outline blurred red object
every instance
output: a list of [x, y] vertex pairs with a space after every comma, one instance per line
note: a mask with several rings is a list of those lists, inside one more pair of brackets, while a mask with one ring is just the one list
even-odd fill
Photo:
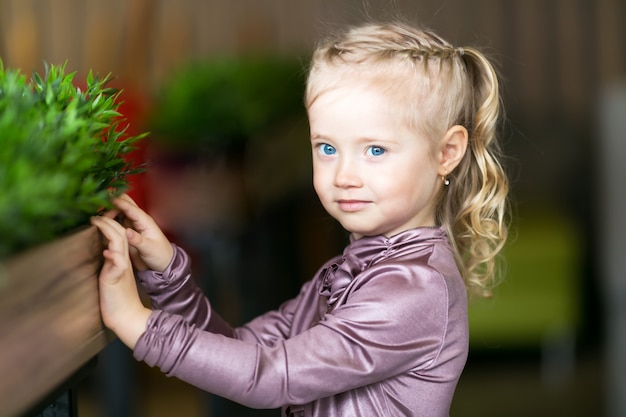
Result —
[[[145, 132], [144, 128], [147, 115], [148, 115], [148, 102], [145, 95], [126, 86], [118, 80], [115, 84], [112, 83], [111, 87], [123, 90], [119, 98], [120, 102], [120, 106], [118, 110], [123, 116], [123, 120], [121, 127], [128, 126], [126, 132], [128, 136], [134, 136]], [[146, 191], [145, 180], [146, 172], [134, 174], [128, 177], [129, 190], [127, 192], [137, 203], [141, 207], [146, 209], [147, 198]], [[146, 163], [147, 143], [147, 137], [137, 143], [135, 150], [128, 154], [128, 158], [131, 163], [133, 168], [138, 167]]]
[[[121, 79], [112, 79], [107, 86], [121, 91], [117, 101], [119, 104], [118, 112], [122, 114], [118, 128], [121, 129], [127, 128], [125, 136], [135, 136], [145, 132], [146, 119], [148, 115], [148, 102], [146, 94], [142, 94], [138, 89], [129, 88]], [[127, 192], [141, 208], [146, 209], [147, 199], [147, 192], [145, 184], [145, 172], [129, 175], [127, 178], [129, 188]], [[127, 155], [128, 160], [131, 164], [132, 168], [142, 167], [147, 161], [147, 137], [135, 143], [136, 149]], [[86, 88], [85, 83], [77, 82], [76, 86], [82, 89]]]

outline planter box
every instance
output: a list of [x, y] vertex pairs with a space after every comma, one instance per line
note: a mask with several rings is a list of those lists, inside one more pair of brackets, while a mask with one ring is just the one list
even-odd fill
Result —
[[99, 307], [97, 278], [102, 261], [103, 246], [98, 230], [92, 226], [80, 230], [68, 236], [4, 260], [0, 265], [0, 376], [0, 416], [18, 416], [33, 407], [102, 350], [115, 336], [102, 325]]

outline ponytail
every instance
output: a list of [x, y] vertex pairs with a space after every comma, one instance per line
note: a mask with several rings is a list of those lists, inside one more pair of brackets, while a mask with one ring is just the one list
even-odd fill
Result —
[[468, 149], [460, 164], [455, 170], [449, 186], [443, 198], [438, 212], [441, 223], [447, 228], [457, 255], [457, 262], [471, 292], [483, 295], [489, 295], [496, 276], [497, 256], [507, 239], [508, 223], [508, 200], [509, 182], [501, 162], [503, 156], [497, 136], [500, 117], [501, 101], [497, 74], [488, 59], [479, 51], [473, 48], [463, 48], [462, 58], [469, 86], [469, 92], [461, 122], [468, 129], [469, 135]]

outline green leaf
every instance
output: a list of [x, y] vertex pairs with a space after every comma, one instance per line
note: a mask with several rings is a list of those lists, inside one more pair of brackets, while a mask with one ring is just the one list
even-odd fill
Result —
[[112, 194], [127, 189], [126, 177], [139, 169], [131, 170], [127, 158], [135, 143], [148, 134], [129, 136], [125, 129], [119, 129], [118, 124], [123, 116], [118, 112], [121, 91], [105, 86], [112, 76], [99, 79], [90, 71], [86, 79], [87, 88], [83, 91], [73, 85], [76, 72], [66, 73], [67, 62], [60, 66], [44, 63], [45, 76], [33, 72], [29, 80], [17, 69], [6, 68], [0, 58], [0, 191], [0, 259], [4, 257], [54, 238], [77, 226], [87, 224], [90, 216], [102, 209], [111, 207], [110, 199]]

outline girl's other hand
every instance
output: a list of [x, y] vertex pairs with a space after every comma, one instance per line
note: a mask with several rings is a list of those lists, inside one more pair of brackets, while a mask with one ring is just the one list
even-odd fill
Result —
[[161, 272], [168, 266], [172, 259], [174, 254], [174, 250], [171, 244], [154, 220], [133, 201], [126, 193], [117, 198], [113, 202], [123, 216], [121, 223], [126, 227], [125, 233], [130, 247], [130, 255], [136, 269], [141, 271], [148, 269]]
[[100, 272], [99, 281], [99, 288], [100, 308], [103, 321], [106, 326], [115, 332], [120, 339], [133, 350], [138, 339], [145, 330], [146, 324], [150, 314], [150, 310], [144, 307], [139, 296], [129, 255], [128, 245], [125, 228], [109, 217], [93, 217], [90, 222], [97, 227], [107, 240], [107, 247], [103, 252], [104, 262]]

